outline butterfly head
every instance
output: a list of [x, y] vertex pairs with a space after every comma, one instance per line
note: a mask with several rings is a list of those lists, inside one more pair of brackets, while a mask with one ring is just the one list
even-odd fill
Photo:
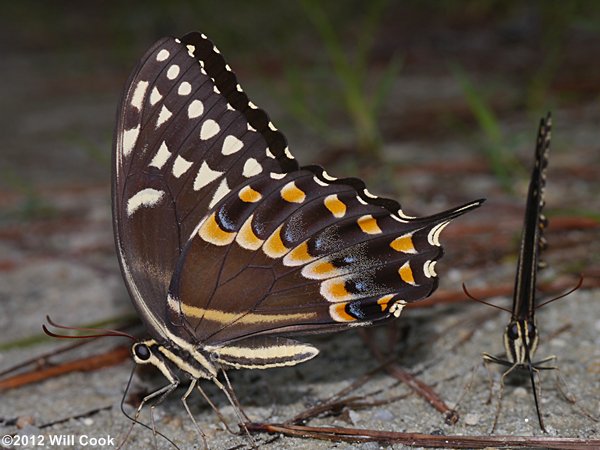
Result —
[[537, 347], [539, 339], [536, 326], [533, 321], [523, 320], [512, 320], [505, 329], [504, 337], [504, 341], [507, 357], [511, 361], [516, 364], [527, 364], [533, 356]]
[[135, 362], [140, 365], [150, 364], [154, 366], [172, 383], [175, 379], [168, 359], [165, 355], [164, 350], [153, 338], [148, 340], [140, 341], [133, 344], [131, 348], [132, 355]]
[[138, 364], [151, 364], [157, 366], [160, 364], [161, 359], [161, 354], [158, 350], [158, 346], [155, 340], [146, 340], [137, 342], [132, 345], [131, 350], [134, 361]]

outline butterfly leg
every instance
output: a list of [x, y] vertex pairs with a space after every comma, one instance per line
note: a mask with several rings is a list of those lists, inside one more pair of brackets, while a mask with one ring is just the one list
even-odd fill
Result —
[[252, 437], [245, 423], [250, 420], [241, 410], [238, 402], [232, 389], [230, 391], [231, 385], [226, 375], [225, 376], [229, 388], [221, 383], [216, 377], [211, 380], [217, 385], [217, 387], [224, 392], [228, 400], [232, 406], [238, 419], [240, 425], [244, 430], [250, 441], [253, 448], [257, 448], [256, 443]]
[[203, 397], [211, 407], [215, 413], [219, 418], [225, 427], [228, 432], [232, 434], [238, 434], [232, 430], [229, 425], [225, 418], [219, 409], [212, 401], [205, 392], [201, 388], [199, 384], [198, 383], [197, 388]]
[[204, 445], [204, 449], [208, 449], [208, 447], [205, 434], [202, 431], [198, 425], [192, 413], [191, 412], [187, 403], [187, 399], [193, 390], [196, 385], [198, 380], [194, 378], [191, 382], [187, 390], [181, 399], [185, 409], [194, 424], [200, 438]]
[[179, 380], [173, 377], [170, 379], [171, 383], [146, 396], [142, 401], [138, 407], [134, 416], [134, 420], [136, 423], [139, 416], [144, 405], [154, 398], [158, 397], [158, 400], [151, 406], [150, 411], [151, 420], [155, 446], [156, 448], [156, 436], [157, 434], [155, 426], [154, 417], [154, 408], [164, 400], [172, 391], [176, 389], [179, 384]]
[[[501, 377], [498, 396], [498, 404], [496, 408], [496, 411], [493, 424], [489, 434], [491, 434], [495, 432], [501, 411], [502, 401], [503, 400], [504, 382], [505, 378], [519, 365], [517, 364], [512, 364], [509, 369], [504, 372]], [[484, 364], [487, 366], [490, 362], [494, 362], [499, 363], [503, 365], [507, 365], [506, 362], [486, 353], [484, 355]], [[488, 376], [490, 373], [488, 367]]]
[[135, 414], [134, 418], [137, 420], [141, 411], [145, 404], [156, 397], [159, 397], [155, 404], [152, 405], [151, 408], [152, 409], [163, 401], [172, 391], [176, 389], [179, 384], [179, 379], [172, 379], [171, 383], [146, 396], [142, 401], [138, 407]]
[[594, 413], [585, 407], [579, 404], [579, 399], [569, 391], [568, 386], [566, 382], [557, 369], [556, 376], [556, 385], [558, 390], [565, 400], [570, 403], [572, 407], [582, 415], [586, 417], [592, 421], [597, 423], [600, 422], [600, 418], [597, 413]]

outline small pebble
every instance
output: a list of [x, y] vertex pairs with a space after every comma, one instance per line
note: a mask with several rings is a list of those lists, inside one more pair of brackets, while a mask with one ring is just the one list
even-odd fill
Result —
[[27, 416], [21, 416], [17, 418], [16, 425], [18, 429], [22, 429], [27, 426], [30, 425], [34, 425], [35, 421], [34, 417], [30, 415], [25, 415]]
[[395, 416], [387, 409], [378, 409], [374, 411], [373, 416], [374, 419], [386, 422], [392, 421], [393, 420]]
[[523, 387], [519, 386], [514, 389], [513, 394], [516, 397], [525, 397], [529, 395], [529, 392]]
[[351, 421], [355, 424], [361, 420], [360, 414], [353, 410], [350, 410], [348, 414]]
[[469, 413], [464, 416], [464, 423], [467, 425], [473, 426], [478, 424], [479, 422], [480, 416], [477, 414]]
[[87, 417], [85, 418], [84, 418], [80, 421], [86, 426], [90, 426], [94, 424], [94, 420], [92, 418]]

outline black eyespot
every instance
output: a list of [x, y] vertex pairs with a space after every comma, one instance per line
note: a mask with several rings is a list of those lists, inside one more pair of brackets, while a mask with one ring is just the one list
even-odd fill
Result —
[[507, 328], [507, 335], [510, 340], [514, 340], [518, 339], [519, 335], [518, 325], [515, 321], [515, 323], [511, 323]]
[[139, 359], [143, 361], [149, 360], [151, 356], [151, 352], [150, 350], [146, 344], [135, 344], [134, 348], [133, 349], [135, 356]]

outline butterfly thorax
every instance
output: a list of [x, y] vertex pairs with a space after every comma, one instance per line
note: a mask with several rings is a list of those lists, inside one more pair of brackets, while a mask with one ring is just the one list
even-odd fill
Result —
[[505, 329], [504, 338], [504, 342], [506, 353], [508, 360], [515, 364], [524, 365], [530, 361], [536, 350], [538, 343], [538, 339], [537, 329], [533, 321], [523, 320], [512, 320]]
[[134, 343], [132, 349], [132, 354], [134, 359], [137, 364], [151, 364], [158, 368], [165, 377], [172, 383], [178, 380], [176, 373], [181, 372], [194, 379], [212, 379], [216, 377], [217, 371], [214, 365], [210, 363], [208, 355], [199, 348], [193, 348], [187, 349], [180, 347], [173, 343], [159, 343], [152, 339]]

